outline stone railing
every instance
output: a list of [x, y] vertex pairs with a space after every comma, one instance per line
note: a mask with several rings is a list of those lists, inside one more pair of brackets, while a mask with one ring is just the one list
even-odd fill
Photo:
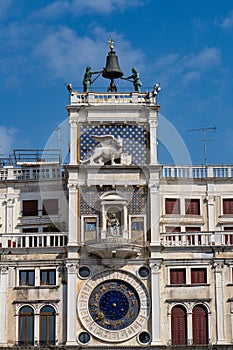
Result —
[[177, 246], [206, 246], [215, 245], [220, 246], [218, 245], [224, 246], [233, 245], [233, 232], [222, 231], [224, 232], [215, 231], [213, 232], [202, 232], [190, 233], [192, 232], [167, 233], [161, 234], [161, 246], [168, 246], [172, 247]]
[[100, 92], [102, 93], [95, 92], [91, 92], [87, 93], [83, 92], [72, 91], [70, 95], [70, 105], [101, 104], [147, 104], [156, 105], [156, 95], [152, 93], [137, 92], [119, 93], [108, 93]]
[[55, 167], [51, 166], [45, 167], [46, 166], [31, 167], [15, 168], [11, 166], [12, 167], [8, 167], [0, 169], [0, 180], [4, 181], [5, 180], [13, 180], [22, 181], [26, 180], [53, 179], [59, 179], [64, 177], [64, 173], [62, 168], [60, 167]]
[[17, 234], [19, 233], [4, 234], [0, 234], [0, 249], [3, 248], [36, 248], [59, 247], [64, 247], [67, 243], [67, 233], [55, 232], [49, 232], [45, 233], [25, 233]]
[[233, 165], [225, 165], [203, 166], [168, 166], [164, 165], [163, 167], [162, 165], [162, 170], [161, 177], [166, 178], [194, 178], [192, 179], [199, 178], [229, 178], [233, 177]]

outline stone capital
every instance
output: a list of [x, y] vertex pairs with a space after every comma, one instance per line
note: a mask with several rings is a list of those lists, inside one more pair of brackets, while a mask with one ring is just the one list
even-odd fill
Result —
[[70, 119], [69, 124], [70, 122], [70, 126], [73, 128], [76, 128], [78, 124], [77, 121], [78, 120], [74, 120]]
[[77, 273], [78, 265], [77, 263], [68, 263], [66, 264], [67, 272], [71, 274], [75, 274]]
[[162, 263], [161, 262], [157, 262], [155, 263], [151, 263], [150, 265], [151, 269], [151, 273], [153, 274], [157, 273], [161, 273], [160, 272], [162, 265]]
[[6, 266], [0, 266], [0, 270], [1, 274], [7, 274], [8, 272], [8, 267]]
[[214, 261], [212, 265], [212, 267], [215, 271], [217, 273], [222, 273], [223, 268], [224, 266], [224, 262], [222, 261]]
[[156, 128], [158, 125], [158, 121], [153, 119], [150, 119], [149, 122], [151, 128]]
[[155, 193], [158, 192], [159, 188], [160, 190], [160, 186], [159, 183], [153, 183], [155, 184], [151, 184], [149, 185], [150, 191], [151, 193]]
[[73, 183], [68, 184], [67, 186], [69, 190], [69, 192], [76, 193], [78, 188], [78, 185]]

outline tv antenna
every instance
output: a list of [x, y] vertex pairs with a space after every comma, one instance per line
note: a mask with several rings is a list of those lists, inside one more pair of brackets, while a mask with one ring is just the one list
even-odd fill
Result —
[[206, 167], [207, 163], [207, 142], [210, 142], [214, 140], [208, 139], [207, 140], [206, 136], [207, 131], [214, 131], [212, 132], [216, 131], [216, 127], [215, 126], [213, 127], [207, 127], [194, 129], [186, 130], [189, 132], [199, 132], [199, 131], [203, 132], [203, 139], [198, 141], [203, 142], [204, 152], [204, 164]]

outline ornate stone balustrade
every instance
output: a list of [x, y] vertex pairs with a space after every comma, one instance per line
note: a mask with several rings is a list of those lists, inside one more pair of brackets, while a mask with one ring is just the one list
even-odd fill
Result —
[[153, 92], [145, 93], [134, 92], [128, 93], [105, 93], [91, 92], [87, 93], [83, 92], [72, 91], [70, 95], [70, 105], [101, 104], [145, 104], [156, 105], [156, 96]]
[[[233, 246], [233, 232], [222, 231], [224, 232], [217, 231], [213, 232], [201, 232], [191, 233], [187, 232], [175, 233], [161, 233], [161, 245], [165, 247], [178, 247], [183, 246], [187, 247], [202, 246]], [[67, 233], [62, 232], [48, 232], [46, 233], [23, 233], [19, 234], [15, 233], [9, 234], [0, 234], [0, 248], [35, 248], [58, 247], [62, 247], [67, 245]], [[138, 255], [145, 244], [142, 242], [119, 238], [105, 238], [107, 239], [92, 240], [81, 243], [81, 246], [85, 246], [89, 253], [95, 254], [102, 257], [111, 257], [116, 254], [125, 257], [129, 255]]]
[[177, 233], [167, 233], [161, 234], [161, 245], [166, 247], [179, 246], [209, 246], [214, 245], [219, 246], [224, 246], [233, 245], [233, 232], [222, 231], [224, 232], [214, 231], [216, 232], [200, 232], [192, 233], [187, 232], [181, 233], [183, 232]]
[[64, 247], [67, 243], [67, 233], [55, 232], [50, 232], [46, 233], [25, 233], [19, 234], [15, 233], [9, 234], [0, 234], [0, 249], [3, 248], [36, 248], [59, 247]]
[[42, 166], [38, 165], [36, 168], [35, 166], [29, 167], [18, 168], [8, 167], [0, 169], [0, 180], [4, 181], [5, 180], [15, 180], [19, 181], [32, 180], [36, 180], [43, 179], [41, 180], [52, 179], [59, 179], [64, 177], [64, 173], [62, 168], [60, 167], [54, 166]]
[[192, 179], [199, 178], [229, 178], [233, 177], [233, 165], [225, 165], [203, 166], [169, 166], [164, 165], [162, 168], [161, 177], [166, 178], [194, 178]]

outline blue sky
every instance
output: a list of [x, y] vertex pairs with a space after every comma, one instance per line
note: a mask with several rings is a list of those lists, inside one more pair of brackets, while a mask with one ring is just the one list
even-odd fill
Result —
[[[131, 74], [131, 68], [136, 67], [143, 83], [143, 91], [152, 89], [155, 82], [160, 82], [162, 89], [158, 97], [162, 116], [171, 123], [186, 145], [193, 164], [202, 164], [204, 160], [203, 153], [202, 132], [188, 132], [189, 129], [212, 127], [216, 126], [216, 131], [207, 131], [207, 139], [214, 140], [207, 143], [207, 164], [232, 164], [233, 125], [233, 0], [175, 0], [49, 0], [1, 0], [0, 11], [0, 94], [1, 98], [0, 111], [0, 153], [7, 155], [15, 148], [43, 148], [47, 141], [58, 125], [67, 119], [66, 105], [68, 101], [68, 94], [64, 83], [70, 83], [81, 90], [85, 66], [90, 65], [95, 71], [103, 68], [108, 50], [108, 41], [111, 34], [114, 41], [121, 68], [126, 76]], [[160, 146], [159, 161], [164, 164], [172, 161], [164, 146]], [[107, 83], [105, 79], [99, 78], [93, 86], [106, 92]], [[130, 84], [120, 81], [117, 89], [132, 90]], [[164, 126], [159, 132], [169, 136], [169, 132]], [[68, 137], [62, 134], [63, 141]]]

